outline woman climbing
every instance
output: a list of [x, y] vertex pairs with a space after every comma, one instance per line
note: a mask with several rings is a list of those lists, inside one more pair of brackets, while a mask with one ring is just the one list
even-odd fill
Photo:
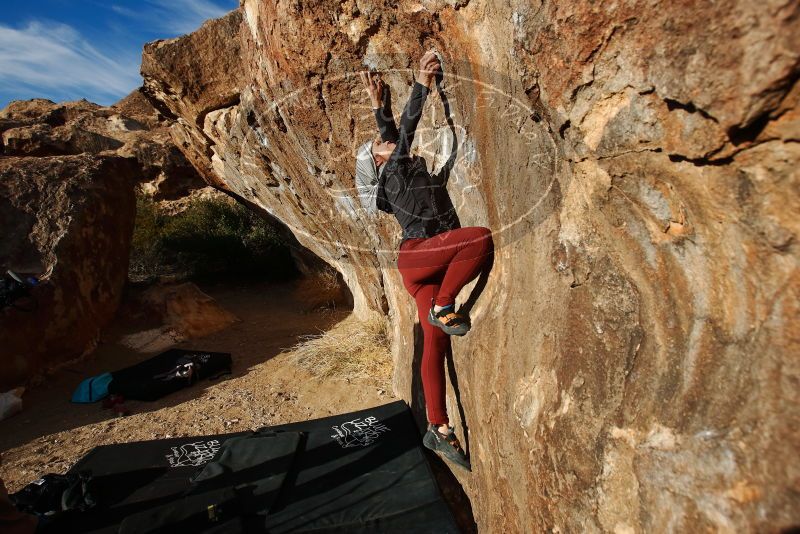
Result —
[[481, 273], [494, 249], [490, 229], [483, 227], [461, 227], [446, 189], [447, 177], [454, 162], [455, 144], [450, 158], [441, 171], [434, 175], [429, 174], [424, 158], [410, 155], [410, 149], [431, 83], [442, 67], [434, 51], [428, 51], [420, 58], [418, 75], [400, 121], [400, 131], [395, 125], [388, 93], [378, 75], [362, 71], [361, 77], [371, 100], [380, 135], [378, 139], [367, 141], [358, 150], [356, 168], [356, 184], [362, 204], [368, 212], [379, 210], [394, 214], [402, 229], [402, 234], [397, 263], [404, 285], [416, 302], [424, 339], [421, 375], [429, 425], [422, 443], [461, 466], [470, 469], [469, 460], [449, 424], [445, 399], [445, 357], [451, 350], [450, 335], [465, 335], [471, 327], [467, 318], [455, 310], [455, 298], [463, 287]]

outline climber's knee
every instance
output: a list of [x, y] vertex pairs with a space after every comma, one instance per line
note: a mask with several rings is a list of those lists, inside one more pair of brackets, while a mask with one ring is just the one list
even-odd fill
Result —
[[490, 252], [494, 247], [491, 230], [486, 227], [474, 227], [474, 238], [481, 250], [483, 254]]

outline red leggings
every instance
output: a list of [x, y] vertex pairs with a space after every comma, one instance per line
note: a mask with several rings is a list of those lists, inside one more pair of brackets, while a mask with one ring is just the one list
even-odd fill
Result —
[[455, 298], [464, 286], [479, 275], [494, 247], [490, 229], [483, 227], [465, 227], [447, 231], [430, 238], [409, 238], [401, 244], [397, 264], [406, 288], [415, 300], [424, 338], [424, 346], [421, 367], [421, 375], [428, 419], [431, 424], [448, 424], [449, 420], [446, 412], [444, 363], [446, 354], [451, 350], [450, 336], [426, 320], [433, 303], [442, 306], [455, 303]]

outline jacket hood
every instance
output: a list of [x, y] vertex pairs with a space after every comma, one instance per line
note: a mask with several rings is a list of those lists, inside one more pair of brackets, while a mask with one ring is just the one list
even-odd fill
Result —
[[371, 150], [373, 141], [369, 140], [360, 146], [357, 152], [356, 167], [356, 174], [361, 183], [373, 185], [377, 183], [382, 173], [384, 165], [378, 168]]

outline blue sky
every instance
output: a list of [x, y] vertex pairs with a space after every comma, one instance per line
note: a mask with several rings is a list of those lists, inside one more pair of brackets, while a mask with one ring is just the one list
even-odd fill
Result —
[[116, 102], [141, 84], [139, 70], [143, 43], [162, 38], [169, 38], [188, 33], [200, 26], [204, 20], [221, 16], [238, 6], [239, 0], [2, 0], [0, 11], [0, 109], [13, 99], [47, 98], [57, 102], [82, 98], [105, 105]]

